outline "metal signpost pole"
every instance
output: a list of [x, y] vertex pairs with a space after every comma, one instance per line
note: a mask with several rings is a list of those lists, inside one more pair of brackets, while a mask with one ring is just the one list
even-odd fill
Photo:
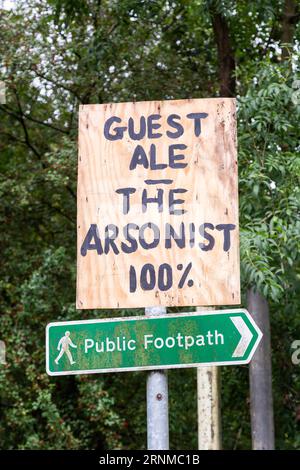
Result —
[[[169, 450], [169, 428], [168, 405], [168, 381], [167, 372], [162, 370], [148, 372], [147, 380], [147, 446], [148, 450]], [[150, 307], [145, 309], [145, 314], [148, 316], [158, 316], [166, 314], [166, 308], [158, 306], [159, 307]]]

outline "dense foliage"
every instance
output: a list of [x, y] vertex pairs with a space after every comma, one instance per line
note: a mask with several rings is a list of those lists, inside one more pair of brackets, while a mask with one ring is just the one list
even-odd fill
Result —
[[[50, 321], [98, 317], [108, 314], [100, 311], [75, 311], [76, 240], [76, 206], [77, 114], [79, 104], [121, 101], [218, 96], [220, 92], [238, 96], [241, 248], [242, 287], [244, 295], [249, 286], [255, 285], [269, 301], [272, 321], [272, 351], [275, 412], [276, 444], [279, 449], [300, 448], [300, 382], [299, 367], [291, 362], [291, 342], [300, 338], [300, 188], [299, 126], [300, 108], [299, 44], [300, 32], [296, 2], [267, 0], [256, 2], [222, 0], [101, 0], [21, 0], [10, 10], [0, 10], [0, 79], [6, 83], [6, 104], [0, 105], [0, 219], [1, 223], [0, 304], [0, 339], [5, 340], [7, 352], [6, 364], [0, 364], [0, 446], [6, 449], [144, 448], [146, 442], [145, 419], [145, 373], [133, 373], [51, 378], [45, 374], [44, 327]], [[238, 449], [251, 448], [249, 410], [248, 367], [222, 368], [223, 447]], [[169, 371], [171, 449], [197, 448], [196, 379], [194, 370]], [[143, 313], [136, 311], [111, 311], [110, 316]]]

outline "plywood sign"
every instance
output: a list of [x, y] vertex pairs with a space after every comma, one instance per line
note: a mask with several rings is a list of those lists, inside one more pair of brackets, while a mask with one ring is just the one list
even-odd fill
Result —
[[236, 132], [235, 99], [205, 99], [88, 105], [81, 106], [79, 121], [78, 211], [77, 308], [124, 308], [154, 306], [231, 305], [240, 303]]

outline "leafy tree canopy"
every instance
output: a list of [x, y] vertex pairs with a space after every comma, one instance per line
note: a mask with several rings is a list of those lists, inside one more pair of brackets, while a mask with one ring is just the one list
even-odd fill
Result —
[[[0, 365], [0, 441], [3, 449], [145, 448], [145, 373], [50, 378], [45, 374], [44, 329], [47, 322], [104, 316], [107, 312], [75, 310], [77, 113], [79, 104], [141, 100], [193, 98], [237, 95], [238, 101], [242, 291], [254, 284], [269, 301], [272, 317], [274, 389], [277, 446], [282, 449], [300, 448], [299, 425], [299, 374], [290, 360], [292, 340], [299, 338], [300, 277], [299, 122], [300, 100], [299, 53], [300, 28], [298, 2], [267, 0], [257, 2], [222, 0], [101, 0], [17, 0], [14, 9], [0, 11], [0, 79], [6, 83], [6, 104], [0, 105], [0, 164], [1, 226], [0, 303], [1, 307], [0, 338], [6, 342], [8, 364]], [[249, 399], [247, 367], [222, 368], [223, 435], [224, 448], [250, 448]], [[170, 390], [170, 431], [172, 449], [196, 448], [196, 378], [193, 369], [169, 372]], [[136, 311], [113, 311], [109, 315], [143, 314]]]

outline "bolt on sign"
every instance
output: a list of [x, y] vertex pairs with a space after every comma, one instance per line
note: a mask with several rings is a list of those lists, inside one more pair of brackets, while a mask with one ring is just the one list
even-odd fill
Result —
[[204, 99], [81, 105], [79, 116], [78, 209], [77, 304], [77, 308], [128, 308], [154, 306], [231, 305], [240, 303], [236, 126], [235, 100], [231, 98]]
[[196, 367], [198, 365], [233, 365], [249, 363], [262, 337], [262, 333], [246, 310], [240, 309], [216, 311], [212, 316], [211, 312], [170, 314], [158, 317], [128, 317], [109, 319], [50, 323], [46, 327], [46, 367], [48, 375], [62, 375], [107, 372], [117, 372], [137, 370], [148, 370], [162, 368]]

